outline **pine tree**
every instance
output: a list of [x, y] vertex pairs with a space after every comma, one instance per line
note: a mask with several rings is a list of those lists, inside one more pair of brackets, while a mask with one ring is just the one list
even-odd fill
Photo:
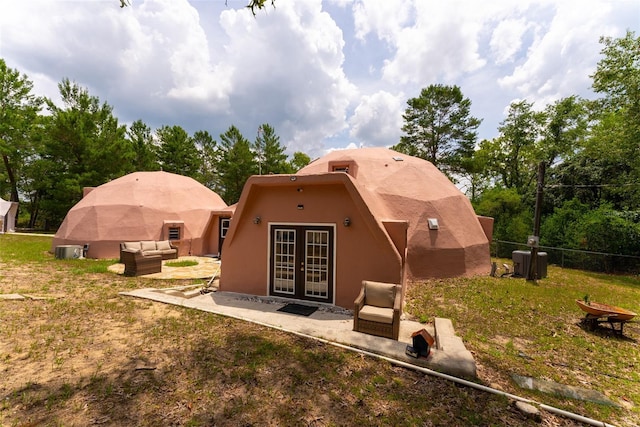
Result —
[[224, 134], [220, 135], [221, 140], [218, 146], [218, 172], [219, 186], [218, 191], [223, 199], [229, 204], [236, 203], [239, 199], [243, 188], [248, 178], [258, 172], [257, 163], [251, 150], [250, 142], [244, 138], [238, 129], [232, 125]]

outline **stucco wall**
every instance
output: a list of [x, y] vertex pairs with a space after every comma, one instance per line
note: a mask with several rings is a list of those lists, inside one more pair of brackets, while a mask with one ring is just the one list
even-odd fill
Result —
[[[367, 214], [342, 183], [312, 183], [313, 179], [305, 178], [300, 183], [276, 186], [251, 186], [250, 194], [241, 203], [233, 219], [229, 235], [223, 247], [223, 265], [220, 282], [220, 290], [268, 296], [269, 270], [269, 224], [319, 224], [335, 226], [335, 305], [352, 308], [363, 279], [401, 283], [402, 261], [400, 255], [379, 221]], [[347, 216], [350, 220], [350, 226], [344, 226], [344, 220]], [[255, 217], [260, 217], [260, 224], [255, 224]]]

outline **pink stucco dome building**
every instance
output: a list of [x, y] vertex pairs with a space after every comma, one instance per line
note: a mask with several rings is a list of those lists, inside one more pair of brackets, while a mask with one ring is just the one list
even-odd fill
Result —
[[225, 241], [222, 274], [220, 281], [220, 290], [297, 299], [333, 304], [351, 308], [363, 280], [399, 283], [420, 279], [488, 274], [490, 270], [489, 244], [492, 231], [492, 219], [477, 216], [467, 197], [442, 173], [428, 161], [383, 148], [365, 148], [350, 150], [337, 150], [317, 159], [294, 175], [254, 176], [248, 180], [234, 214], [231, 227]]
[[220, 212], [228, 207], [219, 195], [191, 178], [166, 172], [135, 172], [86, 191], [84, 196], [67, 214], [53, 239], [52, 250], [59, 245], [89, 245], [88, 258], [119, 258], [119, 244], [124, 241], [161, 240], [171, 240], [173, 245], [178, 247], [180, 255], [195, 254], [200, 255], [219, 252], [218, 219]]

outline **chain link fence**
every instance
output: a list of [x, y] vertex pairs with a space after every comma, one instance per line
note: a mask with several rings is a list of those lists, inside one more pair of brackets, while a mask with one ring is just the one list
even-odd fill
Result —
[[[571, 268], [592, 271], [610, 273], [640, 274], [640, 256], [635, 256], [569, 249], [544, 246], [539, 246], [539, 252], [546, 252], [548, 264], [554, 264], [566, 268]], [[531, 250], [526, 244], [522, 243], [498, 240], [493, 240], [491, 244], [491, 253], [493, 257], [512, 259], [512, 252], [516, 250]]]

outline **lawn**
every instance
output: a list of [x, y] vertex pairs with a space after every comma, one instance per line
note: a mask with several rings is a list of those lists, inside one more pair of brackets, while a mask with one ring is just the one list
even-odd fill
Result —
[[[540, 425], [523, 417], [506, 398], [465, 387], [315, 341], [217, 315], [117, 295], [121, 291], [144, 287], [170, 287], [189, 283], [124, 277], [107, 271], [107, 266], [116, 261], [56, 260], [49, 252], [51, 237], [0, 235], [0, 292], [41, 296], [45, 299], [0, 302], [0, 426], [146, 425], [151, 426], [330, 425]], [[515, 279], [480, 278], [434, 281], [415, 284], [410, 291], [406, 311], [417, 318], [449, 317], [476, 358], [481, 382], [537, 401], [619, 425], [639, 424], [640, 410], [633, 404], [640, 401], [638, 326], [632, 323], [625, 328], [626, 339], [615, 338], [605, 332], [584, 332], [577, 323], [582, 315], [573, 300], [588, 294], [592, 300], [619, 305], [640, 313], [640, 283], [637, 278], [599, 275], [549, 267], [549, 278], [534, 284]], [[512, 372], [600, 390], [621, 406], [614, 408], [520, 390], [509, 377]], [[542, 425], [578, 425], [567, 419], [544, 413]]]
[[[419, 318], [427, 318], [433, 316], [450, 318], [479, 365], [479, 376], [487, 382], [493, 382], [510, 392], [596, 419], [622, 425], [640, 425], [640, 349], [638, 345], [640, 327], [636, 319], [624, 326], [624, 336], [615, 335], [607, 323], [591, 332], [579, 324], [584, 315], [574, 300], [584, 298], [622, 307], [640, 314], [640, 279], [636, 276], [615, 276], [549, 266], [548, 277], [533, 283], [523, 279], [484, 277], [469, 279], [434, 280], [417, 284], [410, 290], [406, 310]], [[512, 374], [539, 378], [563, 384], [599, 391], [620, 407], [614, 407], [526, 392], [518, 388], [511, 379]]]

